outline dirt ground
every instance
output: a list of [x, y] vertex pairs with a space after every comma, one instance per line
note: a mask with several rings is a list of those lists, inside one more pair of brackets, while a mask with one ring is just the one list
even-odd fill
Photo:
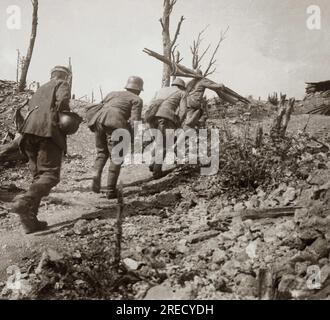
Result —
[[[226, 212], [226, 206], [217, 198], [209, 198], [203, 184], [207, 182], [195, 172], [187, 173], [173, 172], [166, 177], [153, 182], [147, 165], [128, 165], [123, 168], [120, 178], [124, 185], [125, 217], [123, 225], [123, 249], [122, 258], [130, 265], [135, 262], [143, 265], [144, 260], [149, 261], [146, 257], [145, 250], [152, 251], [151, 256], [158, 264], [145, 270], [146, 276], [158, 278], [155, 284], [140, 280], [134, 288], [134, 294], [128, 298], [140, 299], [145, 297], [149, 299], [170, 297], [177, 299], [237, 299], [258, 298], [258, 275], [255, 270], [266, 269], [271, 265], [299, 253], [297, 247], [282, 243], [294, 228], [293, 216], [244, 222], [240, 217], [233, 216], [227, 221], [221, 219], [216, 226], [211, 226], [210, 222], [222, 217]], [[63, 163], [62, 180], [49, 197], [42, 201], [39, 218], [47, 221], [50, 227], [47, 231], [32, 235], [23, 234], [16, 216], [8, 213], [13, 197], [27, 189], [31, 178], [26, 165], [4, 170], [0, 173], [0, 283], [4, 285], [8, 278], [7, 267], [14, 265], [20, 265], [35, 256], [38, 261], [42, 252], [51, 248], [58, 252], [67, 252], [74, 241], [88, 241], [106, 234], [106, 224], [114, 225], [117, 212], [117, 202], [106, 200], [104, 192], [99, 195], [90, 192], [91, 170], [95, 154], [93, 134], [83, 124], [77, 134], [68, 139], [68, 154]], [[330, 126], [329, 117], [300, 115], [293, 117], [290, 123], [289, 132], [302, 131], [308, 122], [307, 131], [327, 142]], [[272, 120], [268, 118], [262, 121], [266, 132]], [[241, 123], [232, 123], [231, 126], [239, 130]], [[106, 169], [101, 184], [106, 186]], [[326, 258], [321, 266], [328, 265], [330, 259]], [[255, 234], [247, 233], [247, 228], [255, 230]], [[259, 233], [263, 233], [263, 241], [255, 235]], [[165, 279], [161, 279], [160, 273], [166, 274]], [[283, 237], [277, 238], [282, 231]], [[82, 228], [86, 222], [87, 229]], [[252, 128], [257, 127], [252, 122]]]

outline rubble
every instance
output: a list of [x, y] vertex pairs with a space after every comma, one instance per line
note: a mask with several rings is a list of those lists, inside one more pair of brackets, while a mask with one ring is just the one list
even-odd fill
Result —
[[[86, 152], [91, 137], [84, 126], [80, 129], [84, 141], [83, 146], [68, 141], [74, 156], [66, 158], [64, 169], [64, 181], [57, 191], [63, 189], [78, 198], [96, 196], [97, 209], [103, 212], [96, 216], [102, 220], [92, 220], [94, 211], [87, 215], [89, 219], [70, 220], [70, 225], [43, 236], [51, 241], [53, 249], [43, 247], [31, 257], [22, 261], [19, 266], [32, 291], [26, 291], [25, 298], [32, 299], [267, 299], [311, 299], [315, 297], [327, 298], [329, 282], [330, 226], [330, 152], [311, 139], [309, 133], [300, 133], [272, 143], [267, 134], [263, 137], [263, 144], [256, 148], [252, 130], [242, 138], [241, 131], [235, 133], [234, 124], [230, 130], [219, 122], [215, 125], [224, 132], [221, 143], [221, 164], [219, 174], [209, 177], [192, 174], [193, 170], [188, 167], [172, 171], [169, 175], [157, 181], [150, 181], [140, 186], [125, 190], [122, 250], [122, 257], [119, 270], [114, 268], [115, 224], [115, 204], [107, 202], [102, 196], [89, 195], [89, 180], [85, 180], [94, 155]], [[3, 193], [1, 200], [7, 205], [7, 193], [17, 193], [26, 188], [26, 169], [18, 168], [1, 173], [0, 181], [13, 180], [16, 184]], [[62, 210], [62, 214], [73, 207], [77, 201], [57, 195], [43, 200], [42, 214]], [[310, 286], [309, 281], [320, 274], [319, 289]], [[14, 298], [15, 292], [4, 289], [1, 298]], [[14, 225], [10, 216], [2, 218], [0, 213], [1, 228], [9, 222]], [[253, 125], [244, 120], [238, 119], [246, 124], [246, 130]], [[4, 281], [0, 289], [5, 287]]]

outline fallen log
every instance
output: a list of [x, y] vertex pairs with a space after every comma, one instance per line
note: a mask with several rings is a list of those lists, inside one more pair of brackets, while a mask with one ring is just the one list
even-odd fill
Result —
[[220, 233], [220, 231], [215, 231], [211, 230], [211, 231], [202, 232], [200, 233], [191, 235], [186, 238], [187, 242], [192, 244], [204, 241], [215, 237], [219, 235]]
[[274, 218], [278, 218], [288, 216], [294, 216], [295, 210], [300, 209], [302, 208], [300, 207], [282, 207], [278, 208], [256, 209], [245, 210], [241, 212], [241, 213], [242, 220], [254, 220], [259, 219]]
[[[171, 70], [172, 76], [180, 77], [184, 77], [200, 79], [204, 78], [204, 76], [197, 73], [196, 71], [186, 67], [178, 63], [173, 62], [169, 59], [158, 53], [146, 48], [142, 51], [145, 53], [168, 65]], [[249, 104], [250, 101], [229, 88], [225, 87], [224, 88], [216, 90], [215, 91], [220, 98], [232, 104], [234, 104], [240, 101], [245, 104]]]

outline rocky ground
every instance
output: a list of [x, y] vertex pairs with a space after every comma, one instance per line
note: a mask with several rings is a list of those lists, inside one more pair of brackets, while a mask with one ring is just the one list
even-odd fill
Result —
[[[50, 229], [42, 233], [27, 236], [22, 233], [16, 216], [8, 212], [13, 197], [27, 188], [30, 180], [26, 164], [2, 168], [0, 175], [0, 298], [83, 299], [257, 299], [327, 299], [330, 295], [330, 205], [330, 162], [327, 133], [330, 125], [327, 117], [299, 115], [291, 119], [289, 131], [296, 136], [281, 142], [281, 146], [272, 147], [266, 135], [263, 148], [255, 150], [249, 141], [241, 137], [253, 136], [256, 124], [262, 123], [266, 133], [272, 118], [247, 121], [240, 117], [237, 121], [213, 120], [210, 125], [219, 127], [224, 137], [219, 174], [211, 177], [200, 176], [199, 168], [186, 166], [176, 169], [160, 180], [152, 180], [147, 165], [129, 165], [124, 167], [120, 178], [124, 185], [124, 218], [122, 226], [121, 261], [119, 269], [114, 260], [118, 235], [117, 216], [119, 206], [115, 200], [108, 201], [103, 194], [97, 195], [90, 192], [90, 179], [94, 153], [93, 136], [83, 124], [77, 134], [69, 138], [69, 155], [64, 159], [62, 180], [50, 196], [42, 201], [39, 218], [49, 221]], [[104, 174], [103, 186], [107, 182]]]

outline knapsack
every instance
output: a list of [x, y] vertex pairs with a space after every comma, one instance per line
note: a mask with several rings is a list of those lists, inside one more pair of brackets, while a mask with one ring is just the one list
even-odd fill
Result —
[[147, 124], [152, 124], [155, 120], [156, 115], [161, 105], [165, 100], [163, 99], [159, 99], [152, 101], [148, 109], [145, 113], [144, 118], [145, 122], [149, 123]]

